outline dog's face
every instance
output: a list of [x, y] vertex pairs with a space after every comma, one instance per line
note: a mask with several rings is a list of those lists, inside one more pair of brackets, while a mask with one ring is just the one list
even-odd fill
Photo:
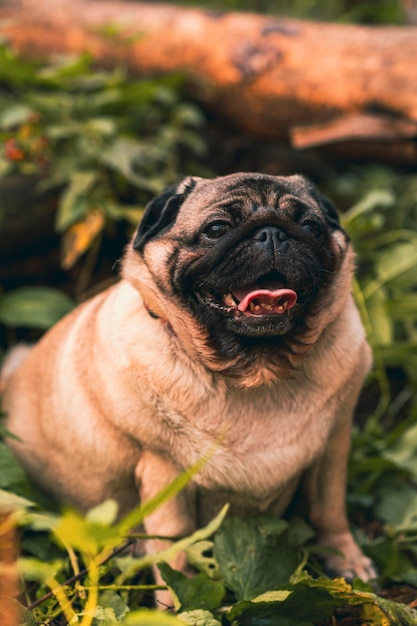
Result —
[[[251, 363], [262, 362], [271, 370], [291, 366], [291, 355], [314, 335], [314, 328], [322, 327], [333, 314], [334, 298], [345, 299], [346, 283], [339, 278], [349, 244], [334, 207], [302, 176], [276, 177], [259, 174], [236, 174], [211, 180], [190, 178], [175, 188], [168, 190], [148, 205], [125, 264], [125, 276], [137, 285], [151, 311], [164, 319], [180, 338], [188, 333], [187, 342], [199, 343], [195, 350], [214, 368], [233, 376], [241, 376]], [[137, 266], [138, 260], [146, 265], [146, 270]]]

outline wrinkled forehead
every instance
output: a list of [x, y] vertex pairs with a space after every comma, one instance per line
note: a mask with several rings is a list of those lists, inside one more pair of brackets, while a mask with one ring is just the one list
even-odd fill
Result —
[[201, 180], [196, 186], [184, 203], [177, 218], [177, 225], [186, 228], [190, 226], [190, 219], [195, 218], [200, 224], [207, 217], [217, 213], [225, 212], [234, 216], [244, 218], [264, 208], [273, 208], [296, 217], [295, 213], [308, 208], [319, 211], [319, 206], [311, 194], [304, 179], [298, 176], [288, 177], [275, 177], [262, 175], [232, 176], [234, 175], [211, 180]]

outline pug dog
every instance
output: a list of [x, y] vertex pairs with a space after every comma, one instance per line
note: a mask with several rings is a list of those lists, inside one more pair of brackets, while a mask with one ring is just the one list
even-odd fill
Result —
[[[121, 282], [78, 307], [60, 322], [17, 363], [5, 365], [3, 400], [10, 431], [19, 438], [8, 442], [30, 476], [58, 500], [84, 511], [111, 497], [118, 502], [120, 514], [153, 497], [210, 449], [214, 452], [185, 489], [146, 518], [145, 531], [151, 535], [173, 537], [187, 535], [214, 515], [226, 501], [236, 515], [269, 514], [282, 516], [299, 487], [319, 543], [336, 549], [324, 554], [326, 568], [339, 576], [369, 580], [376, 576], [372, 562], [361, 552], [350, 531], [345, 509], [345, 489], [352, 417], [357, 399], [371, 363], [370, 349], [351, 293], [354, 253], [333, 205], [303, 176], [278, 177], [256, 173], [238, 173], [213, 179], [188, 178], [150, 202], [123, 260]], [[163, 540], [151, 540], [145, 549], [153, 553], [166, 545]], [[180, 555], [173, 566], [186, 570], [185, 556]]]

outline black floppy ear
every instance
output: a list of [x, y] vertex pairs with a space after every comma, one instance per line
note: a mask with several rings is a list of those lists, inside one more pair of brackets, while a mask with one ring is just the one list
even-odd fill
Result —
[[319, 194], [319, 199], [321, 207], [330, 226], [334, 229], [341, 229], [339, 214], [335, 206], [325, 195]]
[[319, 192], [316, 188], [312, 188], [311, 191], [314, 198], [317, 201], [321, 208], [328, 224], [332, 230], [340, 230], [345, 233], [347, 238], [347, 235], [340, 223], [339, 213], [332, 201], [324, 195]]
[[[179, 210], [184, 201], [196, 184], [194, 180], [192, 179], [184, 186], [183, 184], [171, 186], [164, 191], [157, 197], [148, 203], [146, 207], [133, 242], [134, 251], [141, 252], [148, 241], [167, 229], [174, 223]], [[181, 188], [181, 192], [177, 191]]]

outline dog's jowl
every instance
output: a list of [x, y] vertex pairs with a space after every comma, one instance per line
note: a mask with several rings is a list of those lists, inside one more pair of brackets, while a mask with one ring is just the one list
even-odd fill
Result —
[[[214, 516], [223, 501], [241, 516], [258, 511], [281, 516], [299, 486], [319, 542], [339, 549], [324, 554], [329, 571], [350, 578], [357, 575], [366, 580], [376, 575], [370, 561], [364, 556], [351, 535], [345, 511], [345, 486], [352, 414], [372, 358], [351, 292], [354, 254], [333, 206], [302, 176], [282, 177], [242, 173], [213, 179], [190, 178], [151, 201], [124, 257], [121, 282], [75, 309], [26, 354], [19, 365], [6, 361], [3, 378], [4, 407], [8, 414], [8, 429], [19, 437], [8, 441], [30, 476], [57, 499], [84, 511], [108, 498], [117, 499], [121, 513], [152, 497], [211, 448], [215, 452], [183, 492], [160, 507], [144, 522], [147, 533], [162, 536], [183, 536]], [[147, 550], [159, 550], [163, 544], [157, 541], [148, 543]], [[186, 569], [183, 556], [173, 565]]]

